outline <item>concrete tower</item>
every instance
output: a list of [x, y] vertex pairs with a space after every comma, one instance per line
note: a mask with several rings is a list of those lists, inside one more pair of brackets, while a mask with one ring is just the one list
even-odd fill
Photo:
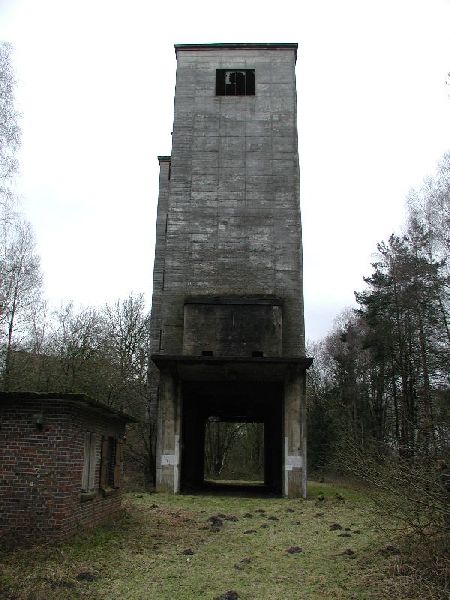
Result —
[[305, 373], [312, 360], [305, 357], [302, 281], [302, 261], [295, 69], [297, 44], [176, 44], [177, 68], [172, 156], [161, 156], [152, 314], [152, 365], [150, 376], [153, 407], [157, 416], [156, 488], [174, 493], [202, 485], [203, 475], [205, 420], [212, 417], [222, 421], [264, 422], [265, 484], [277, 492], [292, 497], [306, 495]]

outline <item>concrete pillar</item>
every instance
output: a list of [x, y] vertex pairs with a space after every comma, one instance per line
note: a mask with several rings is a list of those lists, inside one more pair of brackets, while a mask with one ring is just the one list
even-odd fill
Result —
[[284, 440], [283, 463], [284, 467], [283, 480], [283, 495], [291, 498], [296, 497], [306, 497], [307, 490], [306, 485], [306, 405], [305, 372], [292, 369], [285, 380], [284, 395], [284, 405], [283, 424]]
[[158, 414], [157, 451], [156, 458], [156, 491], [171, 493], [180, 493], [180, 439], [181, 417], [181, 387], [176, 377], [168, 370], [163, 370], [160, 376], [160, 388]]

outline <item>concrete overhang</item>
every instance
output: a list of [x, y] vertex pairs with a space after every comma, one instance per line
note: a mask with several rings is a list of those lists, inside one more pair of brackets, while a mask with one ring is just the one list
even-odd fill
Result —
[[167, 371], [184, 381], [283, 381], [292, 373], [303, 372], [311, 366], [313, 359], [308, 357], [231, 357], [171, 355], [152, 354], [151, 358], [160, 371]]
[[174, 46], [176, 55], [180, 51], [202, 51], [220, 50], [224, 49], [229, 50], [295, 50], [295, 58], [297, 55], [298, 43], [211, 43], [209, 44], [175, 44]]
[[258, 305], [281, 306], [283, 305], [283, 299], [270, 295], [246, 296], [239, 295], [215, 296], [198, 295], [196, 296], [190, 296], [185, 299], [185, 304], [197, 304], [220, 305]]

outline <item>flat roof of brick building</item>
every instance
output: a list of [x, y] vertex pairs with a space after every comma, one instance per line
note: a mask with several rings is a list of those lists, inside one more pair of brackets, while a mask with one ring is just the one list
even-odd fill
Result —
[[102, 413], [106, 416], [128, 422], [137, 422], [137, 419], [122, 411], [110, 407], [96, 400], [85, 394], [76, 393], [36, 392], [27, 391], [23, 392], [17, 391], [12, 392], [0, 392], [0, 406], [8, 401], [15, 401], [18, 405], [22, 402], [37, 400], [40, 401], [60, 401], [64, 403], [68, 403], [79, 406], [83, 408], [93, 409], [98, 412]]

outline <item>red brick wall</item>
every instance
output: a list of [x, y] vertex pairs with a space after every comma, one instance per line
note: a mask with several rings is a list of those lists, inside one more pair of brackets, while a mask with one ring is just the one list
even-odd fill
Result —
[[[124, 433], [124, 423], [79, 404], [59, 400], [17, 399], [1, 402], [0, 409], [0, 544], [14, 545], [25, 541], [38, 542], [54, 537], [63, 537], [83, 527], [92, 527], [114, 516], [120, 508], [120, 494], [118, 490], [105, 497], [99, 487], [101, 443], [102, 436], [122, 437]], [[84, 457], [84, 438], [86, 430], [97, 434], [97, 453], [94, 498], [82, 502], [81, 486]], [[43, 428], [38, 430], [32, 415], [42, 413], [44, 419]]]

